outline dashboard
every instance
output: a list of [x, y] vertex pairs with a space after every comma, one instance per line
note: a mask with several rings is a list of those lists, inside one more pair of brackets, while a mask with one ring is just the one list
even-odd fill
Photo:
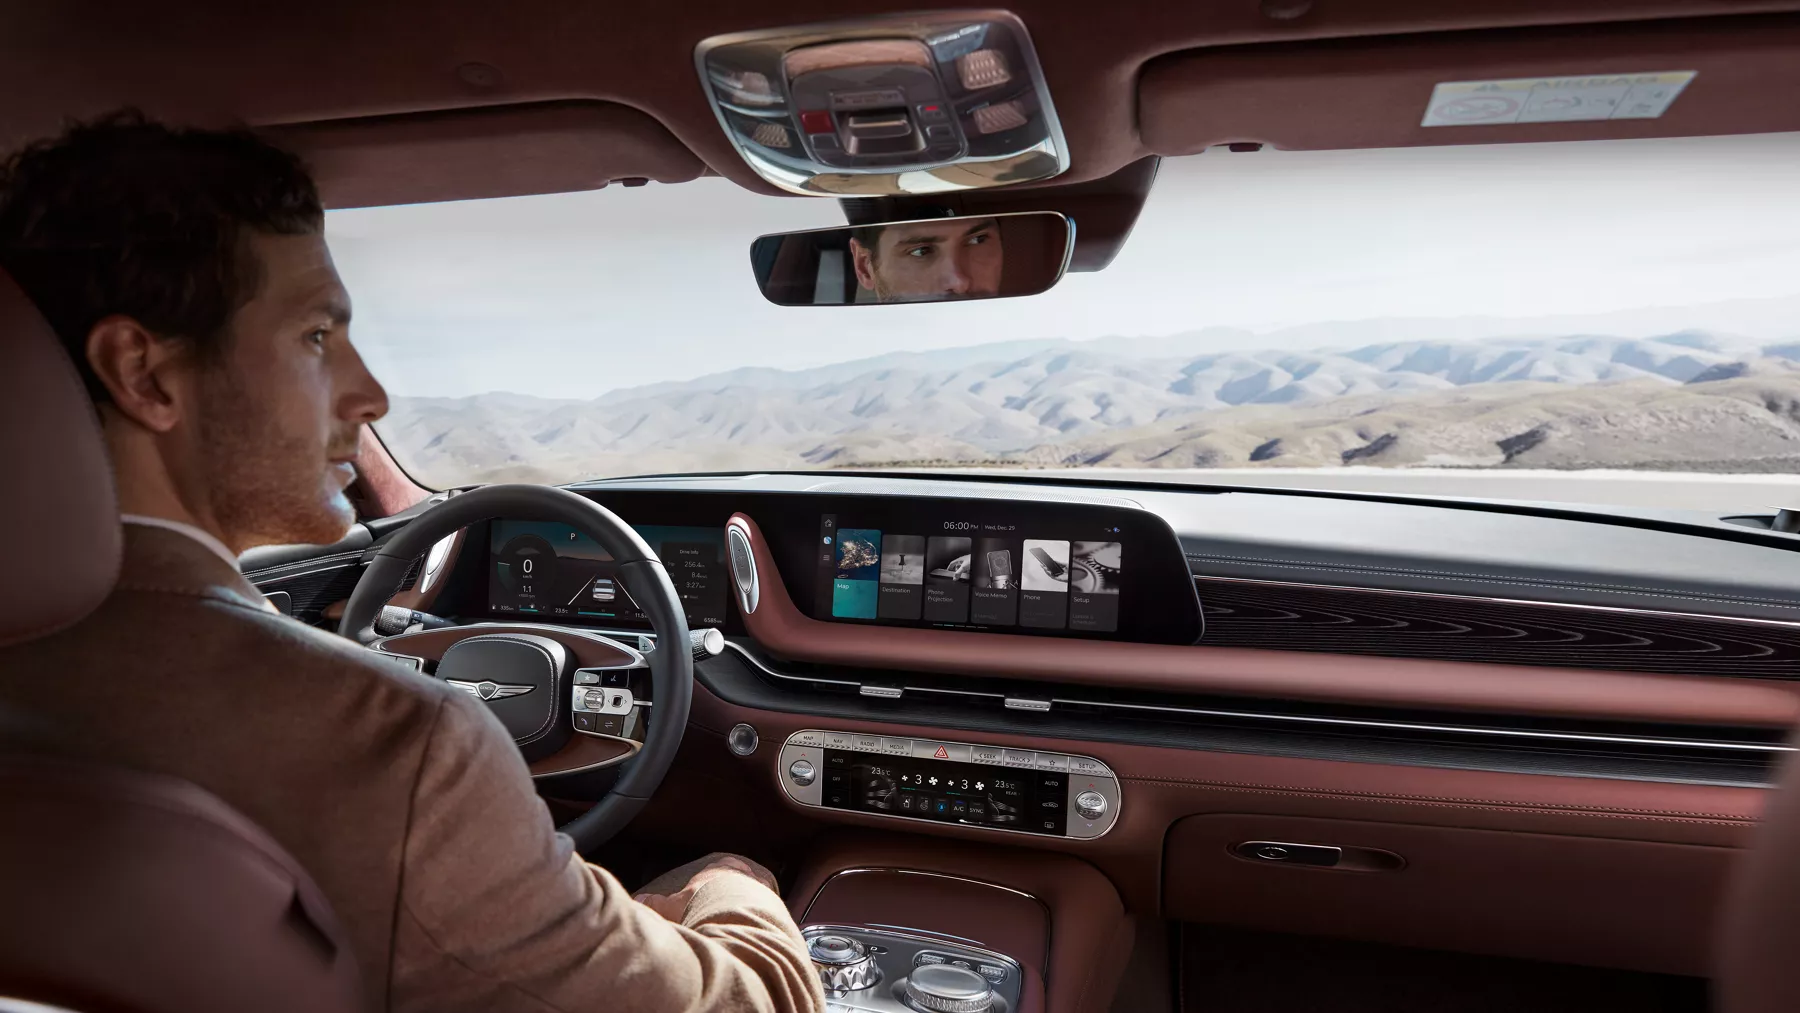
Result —
[[[853, 475], [748, 475], [604, 481], [575, 488], [628, 520], [665, 563], [692, 626], [721, 630], [721, 651], [694, 664], [694, 776], [671, 785], [660, 817], [714, 846], [721, 825], [800, 847], [822, 824], [1070, 851], [1102, 867], [1136, 909], [1291, 931], [1335, 931], [1345, 924], [1414, 926], [1408, 945], [1436, 945], [1470, 924], [1467, 910], [1509, 911], [1529, 930], [1461, 943], [1539, 959], [1582, 960], [1591, 939], [1606, 960], [1701, 968], [1706, 933], [1653, 931], [1656, 918], [1617, 918], [1622, 904], [1692, 911], [1680, 924], [1704, 927], [1724, 860], [1747, 834], [1800, 711], [1800, 577], [1794, 536], [1744, 531], [1705, 517], [1312, 494]], [[642, 651], [649, 626], [600, 546], [563, 526], [504, 516], [468, 528], [444, 575], [411, 590], [410, 607], [454, 624], [409, 635], [437, 644], [522, 622], [581, 657], [566, 693], [577, 735], [565, 751], [530, 763], [548, 795], [593, 799], [639, 744], [652, 692], [642, 673], [602, 656], [619, 644]], [[289, 595], [295, 615], [314, 615], [353, 586], [371, 540], [244, 568], [260, 588]], [[1261, 845], [1331, 844], [1336, 870], [1283, 871]], [[740, 530], [748, 535], [762, 595], [747, 611], [736, 578]], [[1496, 834], [1531, 860], [1494, 880]], [[1399, 865], [1354, 864], [1368, 855], [1400, 856]], [[1570, 930], [1546, 941], [1541, 924]]]
[[[1200, 605], [1178, 539], [1163, 519], [1130, 505], [1099, 502], [1024, 502], [994, 498], [834, 496], [810, 498], [803, 509], [761, 509], [757, 497], [736, 501], [761, 515], [787, 592], [804, 614], [828, 623], [1190, 645], [1203, 633]], [[563, 524], [503, 518], [488, 522], [485, 611], [493, 619], [542, 619], [623, 629], [648, 629], [645, 614], [618, 579], [613, 559], [595, 541]], [[702, 498], [628, 496], [612, 501], [623, 516], [669, 522], [632, 525], [663, 561], [682, 600], [690, 628], [709, 627], [735, 632], [724, 531], [732, 506]]]

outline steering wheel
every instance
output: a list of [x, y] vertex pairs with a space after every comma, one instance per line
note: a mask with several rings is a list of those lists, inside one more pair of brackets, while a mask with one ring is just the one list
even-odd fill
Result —
[[[653, 702], [642, 748], [625, 766], [623, 775], [600, 802], [559, 829], [572, 837], [579, 851], [589, 853], [624, 828], [643, 808], [672, 765], [686, 727], [692, 697], [693, 665], [684, 610], [666, 569], [647, 543], [617, 515], [587, 498], [562, 489], [539, 485], [505, 484], [482, 487], [453, 496], [414, 518], [382, 547], [365, 570], [346, 604], [339, 631], [365, 645], [378, 637], [373, 625], [382, 607], [397, 590], [412, 563], [438, 541], [470, 525], [496, 516], [560, 522], [595, 540], [616, 561], [616, 574], [633, 600], [644, 611], [662, 647], [648, 654]], [[555, 697], [549, 717], [566, 731], [571, 721], [571, 702], [567, 686], [553, 676], [548, 688]], [[532, 626], [522, 623], [509, 631], [501, 625], [490, 635], [461, 641], [459, 648], [476, 640], [528, 642]]]

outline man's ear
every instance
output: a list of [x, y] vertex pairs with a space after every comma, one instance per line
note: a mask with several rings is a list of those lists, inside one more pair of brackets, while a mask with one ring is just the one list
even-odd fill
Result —
[[109, 394], [112, 405], [127, 418], [156, 433], [168, 432], [181, 422], [185, 409], [180, 372], [185, 349], [181, 342], [158, 337], [133, 318], [117, 315], [101, 319], [90, 331], [86, 346], [87, 362]]
[[863, 288], [873, 291], [876, 287], [873, 265], [873, 252], [853, 237], [849, 244], [853, 266], [859, 285]]

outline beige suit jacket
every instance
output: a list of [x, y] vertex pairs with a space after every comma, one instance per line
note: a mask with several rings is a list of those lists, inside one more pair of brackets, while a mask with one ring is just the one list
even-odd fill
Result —
[[407, 672], [340, 638], [275, 614], [241, 574], [203, 545], [177, 532], [127, 524], [123, 570], [117, 589], [95, 614], [62, 634], [0, 652], [0, 704], [70, 732], [88, 756], [185, 778], [212, 792], [270, 832], [314, 877], [344, 925], [375, 1009], [502, 1011], [821, 1011], [824, 1001], [795, 925], [778, 896], [743, 876], [723, 876], [698, 891], [679, 926], [634, 901], [611, 874], [580, 859], [532, 789], [526, 766], [499, 722], [475, 699], [429, 678]]

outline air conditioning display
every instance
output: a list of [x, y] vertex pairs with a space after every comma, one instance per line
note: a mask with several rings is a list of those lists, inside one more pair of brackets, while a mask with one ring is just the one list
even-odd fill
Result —
[[1127, 547], [1119, 525], [1049, 525], [1001, 519], [938, 518], [929, 522], [876, 528], [863, 520], [831, 513], [819, 518], [815, 613], [823, 619], [1106, 634], [1119, 631], [1121, 609], [1129, 606], [1125, 589]]

